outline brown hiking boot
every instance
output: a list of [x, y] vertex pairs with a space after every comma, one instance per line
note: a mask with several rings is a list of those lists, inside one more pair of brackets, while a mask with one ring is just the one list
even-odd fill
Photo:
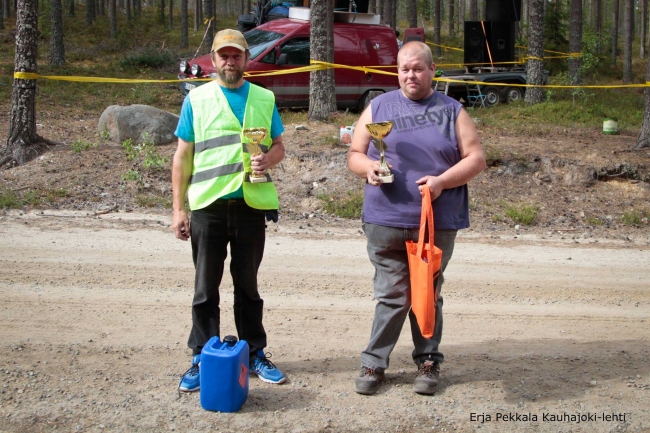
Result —
[[384, 377], [384, 373], [382, 372], [365, 367], [362, 367], [360, 375], [355, 380], [355, 391], [360, 394], [369, 395], [375, 394], [380, 384]]
[[440, 370], [439, 363], [430, 359], [419, 364], [418, 371], [414, 383], [414, 391], [417, 393], [427, 395], [433, 395], [437, 389]]

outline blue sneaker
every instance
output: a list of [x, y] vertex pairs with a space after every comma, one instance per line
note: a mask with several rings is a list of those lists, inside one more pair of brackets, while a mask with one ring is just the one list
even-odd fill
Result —
[[257, 354], [250, 360], [250, 372], [256, 374], [259, 378], [261, 380], [268, 383], [279, 384], [285, 382], [286, 378], [283, 374], [268, 358], [270, 358], [272, 354], [264, 354], [263, 350], [258, 350]]
[[200, 363], [200, 354], [197, 354], [192, 357], [192, 366], [184, 373], [182, 378], [179, 384], [179, 390], [189, 392], [199, 391], [200, 387], [200, 371], [199, 367]]

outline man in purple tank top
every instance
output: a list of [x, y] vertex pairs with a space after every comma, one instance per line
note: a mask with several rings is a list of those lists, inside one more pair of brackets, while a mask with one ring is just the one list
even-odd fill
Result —
[[[362, 114], [356, 126], [348, 156], [348, 168], [366, 181], [362, 218], [369, 258], [375, 268], [374, 294], [377, 301], [369, 344], [361, 356], [361, 373], [355, 380], [355, 392], [370, 395], [376, 392], [389, 365], [389, 358], [408, 314], [414, 343], [413, 360], [419, 368], [414, 383], [414, 392], [430, 395], [437, 390], [440, 364], [444, 358], [438, 347], [442, 336], [442, 312], [443, 298], [439, 295], [436, 307], [436, 320], [433, 337], [429, 339], [422, 336], [411, 307], [409, 272], [405, 241], [418, 239], [423, 188], [430, 188], [435, 217], [434, 242], [443, 252], [441, 270], [435, 288], [440, 294], [444, 271], [452, 255], [457, 231], [469, 227], [468, 182], [486, 168], [485, 156], [475, 125], [466, 111], [459, 102], [432, 89], [432, 79], [436, 73], [431, 51], [425, 43], [412, 41], [405, 44], [398, 53], [398, 74], [400, 89], [376, 97]], [[384, 184], [379, 177], [385, 174], [379, 163], [379, 151], [370, 144], [372, 138], [364, 125], [384, 121], [393, 121], [392, 131], [384, 140], [387, 146], [385, 157], [395, 181]]]

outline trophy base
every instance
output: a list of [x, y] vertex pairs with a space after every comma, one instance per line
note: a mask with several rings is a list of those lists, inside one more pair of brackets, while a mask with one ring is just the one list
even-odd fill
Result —
[[379, 178], [382, 182], [383, 183], [392, 183], [394, 180], [394, 176], [392, 173], [391, 175], [387, 175], [379, 176]]
[[266, 176], [263, 176], [257, 177], [251, 174], [249, 174], [249, 181], [252, 183], [260, 183], [267, 182], [267, 180]]

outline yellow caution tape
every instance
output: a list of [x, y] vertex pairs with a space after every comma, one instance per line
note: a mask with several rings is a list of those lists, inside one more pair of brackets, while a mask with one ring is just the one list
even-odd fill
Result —
[[450, 50], [460, 51], [462, 52], [465, 50], [458, 48], [452, 47], [436, 44], [429, 42], [424, 42], [427, 44], [433, 46], [435, 46]]
[[[101, 83], [164, 83], [194, 81], [210, 81], [215, 78], [173, 79], [161, 79], [157, 80], [145, 79], [129, 79], [94, 77], [68, 76], [42, 76], [36, 73], [26, 72], [14, 72], [14, 79], [36, 80], [40, 78], [72, 82]], [[280, 70], [260, 72], [255, 71], [250, 73], [246, 72], [243, 76], [250, 77], [269, 76], [308, 72], [333, 68], [340, 68], [360, 71], [367, 74], [371, 73], [396, 76], [396, 73], [378, 69], [384, 67], [393, 69], [396, 65], [368, 67], [364, 66], [357, 67], [319, 61], [311, 60], [309, 66]], [[477, 84], [481, 85], [548, 88], [599, 88], [603, 89], [626, 88], [637, 88], [650, 87], [650, 82], [635, 84], [607, 85], [543, 85], [472, 81], [441, 77], [435, 77], [432, 81], [466, 84]], [[450, 64], [454, 66], [463, 66], [458, 64]], [[530, 57], [534, 59], [543, 60], [538, 58]]]

